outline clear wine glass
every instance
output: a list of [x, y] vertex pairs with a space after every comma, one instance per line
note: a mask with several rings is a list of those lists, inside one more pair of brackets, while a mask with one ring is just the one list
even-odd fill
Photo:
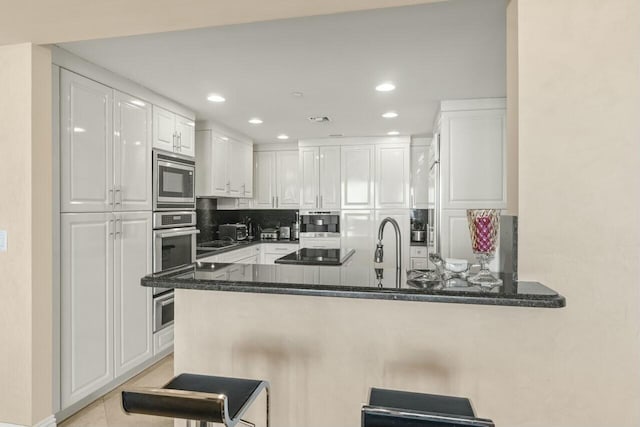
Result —
[[486, 287], [493, 287], [502, 285], [502, 280], [494, 276], [488, 269], [488, 264], [495, 255], [499, 227], [500, 211], [496, 209], [468, 209], [467, 215], [473, 251], [479, 261], [481, 268], [479, 272], [473, 276], [467, 279], [469, 283]]

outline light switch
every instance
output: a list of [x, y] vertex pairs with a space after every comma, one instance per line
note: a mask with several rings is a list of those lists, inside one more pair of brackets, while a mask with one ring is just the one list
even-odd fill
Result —
[[5, 230], [0, 230], [0, 252], [6, 252], [7, 250], [7, 231]]

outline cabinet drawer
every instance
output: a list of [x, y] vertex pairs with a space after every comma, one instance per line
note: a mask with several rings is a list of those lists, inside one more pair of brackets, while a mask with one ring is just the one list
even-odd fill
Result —
[[411, 258], [411, 269], [422, 269], [420, 270], [428, 269], [430, 268], [430, 264], [427, 258]]
[[428, 254], [428, 250], [426, 246], [411, 246], [411, 257], [422, 258], [427, 258]]
[[277, 254], [285, 254], [293, 252], [299, 249], [299, 244], [262, 244], [263, 249], [264, 253]]
[[338, 238], [308, 238], [301, 242], [301, 247], [309, 248], [332, 249], [339, 249], [341, 246], [341, 240], [338, 236]]

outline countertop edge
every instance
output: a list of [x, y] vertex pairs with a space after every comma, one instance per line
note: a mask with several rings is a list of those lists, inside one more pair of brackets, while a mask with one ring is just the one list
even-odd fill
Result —
[[204, 283], [182, 282], [178, 279], [163, 280], [162, 278], [144, 278], [140, 280], [142, 286], [181, 289], [249, 293], [279, 294], [290, 295], [369, 299], [421, 302], [430, 302], [483, 305], [521, 307], [532, 308], [562, 308], [566, 306], [566, 299], [562, 295], [520, 298], [497, 297], [497, 298], [462, 295], [442, 295], [419, 293], [395, 292], [391, 288], [381, 291], [373, 289], [365, 291], [361, 290], [336, 289], [272, 286], [268, 284], [257, 285], [244, 282], [235, 282], [211, 280]]

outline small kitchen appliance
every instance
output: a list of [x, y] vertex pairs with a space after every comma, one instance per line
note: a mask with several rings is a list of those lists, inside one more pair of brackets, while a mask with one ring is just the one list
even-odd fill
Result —
[[283, 226], [279, 227], [279, 239], [282, 240], [290, 240], [291, 236], [291, 227], [286, 226]]
[[236, 241], [243, 241], [247, 239], [248, 234], [247, 229], [247, 225], [243, 224], [224, 224], [219, 226], [218, 234], [220, 240], [229, 239]]
[[266, 228], [262, 230], [260, 234], [260, 239], [263, 240], [278, 240], [278, 230], [274, 228]]

